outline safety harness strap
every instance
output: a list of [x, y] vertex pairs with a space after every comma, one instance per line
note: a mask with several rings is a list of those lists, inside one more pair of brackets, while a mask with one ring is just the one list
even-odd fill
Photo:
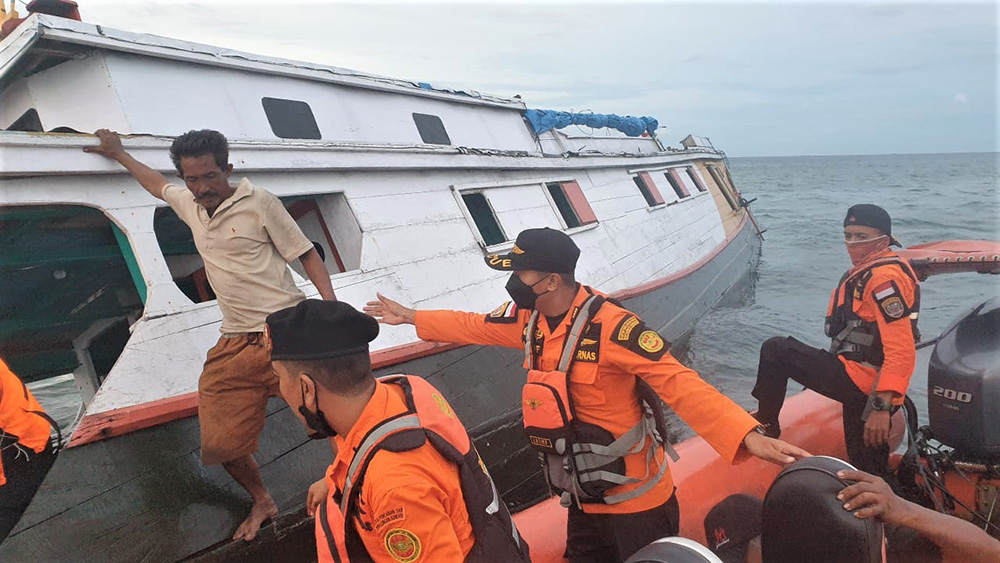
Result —
[[598, 295], [591, 295], [581, 306], [579, 312], [568, 333], [560, 358], [557, 371], [563, 372], [567, 372], [584, 329], [590, 321], [596, 311], [592, 311], [591, 307], [595, 300], [600, 299]]
[[373, 429], [357, 449], [348, 470], [343, 491], [343, 496], [340, 504], [341, 512], [346, 515], [357, 473], [374, 448], [389, 434], [406, 429], [414, 429], [422, 427], [417, 414], [411, 414], [392, 419]]

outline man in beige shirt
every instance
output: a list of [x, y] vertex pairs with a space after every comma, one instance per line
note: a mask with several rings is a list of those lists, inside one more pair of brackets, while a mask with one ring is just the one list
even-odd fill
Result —
[[171, 158], [186, 188], [170, 183], [163, 175], [133, 158], [124, 150], [118, 134], [104, 129], [95, 132], [102, 144], [83, 149], [118, 161], [151, 195], [165, 201], [190, 228], [223, 317], [221, 338], [209, 352], [199, 382], [199, 415], [203, 465], [220, 464], [254, 498], [251, 512], [233, 535], [234, 539], [254, 540], [263, 522], [277, 514], [277, 507], [262, 480], [254, 455], [264, 423], [268, 396], [278, 393], [278, 380], [270, 365], [270, 354], [263, 336], [267, 314], [292, 306], [306, 298], [295, 285], [287, 264], [298, 259], [323, 299], [335, 300], [331, 280], [321, 258], [277, 197], [243, 179], [235, 186], [228, 183], [234, 167], [228, 160], [228, 142], [220, 132], [208, 130], [191, 131], [177, 138], [171, 146]]

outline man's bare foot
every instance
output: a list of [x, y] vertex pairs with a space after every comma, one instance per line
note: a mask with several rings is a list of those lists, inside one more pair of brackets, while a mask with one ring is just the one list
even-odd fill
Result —
[[245, 541], [250, 541], [254, 540], [262, 524], [267, 520], [278, 515], [277, 506], [269, 496], [262, 501], [255, 501], [249, 514], [236, 531], [233, 537], [234, 540], [242, 539]]

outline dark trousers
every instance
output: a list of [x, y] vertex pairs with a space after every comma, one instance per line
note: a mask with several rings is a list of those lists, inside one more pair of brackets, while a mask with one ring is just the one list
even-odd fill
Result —
[[0, 486], [0, 543], [2, 543], [18, 522], [50, 469], [56, 457], [51, 442], [42, 452], [36, 453], [23, 447], [20, 452], [11, 440], [0, 441], [3, 467], [7, 483]]
[[566, 556], [570, 563], [621, 563], [644, 546], [660, 538], [679, 535], [679, 509], [675, 494], [667, 502], [655, 508], [642, 512], [626, 514], [586, 514], [574, 504], [569, 509], [567, 524], [567, 541]]
[[816, 392], [842, 404], [844, 436], [850, 463], [859, 469], [882, 477], [887, 473], [889, 449], [887, 445], [871, 448], [864, 446], [864, 423], [861, 419], [868, 397], [852, 381], [838, 357], [826, 351], [809, 346], [791, 337], [776, 337], [768, 340], [761, 346], [757, 379], [752, 394], [759, 402], [758, 419], [763, 423], [776, 423], [785, 398], [787, 382], [791, 379]]

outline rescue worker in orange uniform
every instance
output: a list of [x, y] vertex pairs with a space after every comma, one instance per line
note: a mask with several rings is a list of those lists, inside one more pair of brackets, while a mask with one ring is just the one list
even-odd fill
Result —
[[18, 377], [0, 359], [0, 543], [5, 539], [20, 519], [49, 470], [56, 457], [55, 448], [50, 436], [52, 428], [57, 424], [48, 416], [32, 394]]
[[775, 463], [789, 463], [809, 453], [756, 432], [760, 425], [749, 414], [671, 356], [663, 339], [632, 313], [608, 300], [604, 294], [576, 282], [574, 273], [580, 250], [564, 232], [545, 228], [522, 231], [509, 255], [488, 255], [485, 263], [494, 269], [512, 272], [506, 287], [512, 299], [487, 315], [452, 311], [415, 311], [381, 295], [364, 310], [388, 324], [414, 323], [419, 337], [425, 340], [524, 348], [528, 377], [522, 393], [522, 411], [530, 445], [540, 452], [550, 486], [569, 509], [567, 555], [571, 563], [623, 561], [651, 541], [679, 533], [679, 512], [672, 478], [665, 459], [668, 454], [660, 398], [668, 404], [725, 459], [733, 462], [741, 450]]
[[916, 327], [920, 301], [918, 279], [908, 263], [891, 251], [890, 244], [900, 245], [891, 233], [891, 218], [885, 210], [873, 204], [860, 204], [850, 207], [843, 223], [845, 242], [853, 266], [846, 272], [832, 295], [826, 316], [825, 332], [832, 340], [830, 350], [815, 349], [791, 337], [769, 339], [761, 347], [756, 385], [752, 393], [759, 402], [757, 417], [765, 426], [769, 435], [780, 436], [778, 417], [784, 399], [789, 378], [825, 396], [842, 403], [844, 435], [850, 462], [860, 470], [884, 476], [888, 469], [890, 413], [903, 402], [915, 363], [915, 342], [919, 337]]
[[315, 512], [319, 563], [362, 561], [397, 563], [452, 561], [529, 563], [528, 547], [519, 534], [467, 432], [443, 396], [421, 377], [400, 375], [375, 379], [370, 368], [369, 344], [380, 332], [377, 321], [342, 302], [307, 300], [267, 317], [271, 356], [284, 397], [315, 438], [328, 438], [337, 454], [324, 479], [325, 486], [311, 488], [310, 494], [319, 496], [319, 502], [307, 501], [311, 512]]

